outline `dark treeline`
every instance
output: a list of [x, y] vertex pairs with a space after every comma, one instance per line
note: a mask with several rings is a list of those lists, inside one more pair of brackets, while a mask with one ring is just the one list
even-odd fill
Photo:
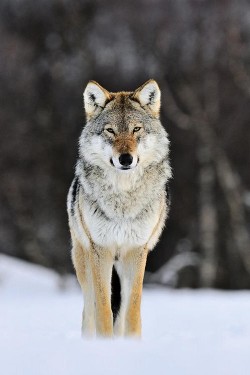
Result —
[[171, 157], [174, 177], [170, 185], [172, 204], [170, 217], [160, 243], [149, 257], [147, 280], [177, 287], [212, 287], [237, 289], [250, 287], [250, 151], [250, 5], [248, 1], [148, 0], [129, 1], [45, 0], [2, 0], [0, 4], [0, 117], [1, 124], [0, 153], [0, 251], [54, 268], [61, 274], [71, 271], [70, 244], [65, 206], [67, 191], [71, 181], [77, 154], [77, 140], [84, 122], [82, 103], [82, 93], [88, 80], [94, 78], [110, 91], [133, 90], [149, 78], [157, 79], [162, 90], [162, 120], [171, 138]]

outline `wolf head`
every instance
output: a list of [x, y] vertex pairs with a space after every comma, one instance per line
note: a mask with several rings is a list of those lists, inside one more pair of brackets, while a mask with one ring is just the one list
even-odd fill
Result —
[[119, 92], [115, 93], [109, 92], [94, 81], [89, 82], [84, 92], [84, 104], [87, 122], [80, 137], [79, 148], [80, 154], [89, 164], [96, 165], [104, 169], [108, 167], [116, 170], [120, 172], [131, 171], [138, 167], [145, 167], [151, 164], [158, 163], [167, 157], [168, 151], [168, 146], [169, 142], [165, 131], [159, 120], [160, 103], [161, 93], [157, 83], [153, 80], [149, 80], [133, 92]]

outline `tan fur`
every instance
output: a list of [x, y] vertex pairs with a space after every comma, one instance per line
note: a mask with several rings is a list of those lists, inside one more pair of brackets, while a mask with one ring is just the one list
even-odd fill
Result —
[[75, 267], [77, 278], [81, 286], [83, 286], [85, 285], [87, 281], [86, 276], [86, 271], [87, 259], [88, 253], [84, 251], [79, 242], [75, 241], [74, 246], [73, 244], [74, 251], [72, 254], [72, 259], [74, 267]]
[[[110, 286], [113, 261], [112, 253], [111, 249], [101, 249], [94, 245], [90, 236], [91, 247], [90, 251], [85, 251], [76, 240], [73, 241], [73, 263], [76, 270], [77, 277], [85, 295], [92, 287], [88, 284], [92, 282], [95, 295], [95, 305], [96, 333], [100, 336], [107, 337], [113, 335], [113, 318], [111, 308], [111, 295]], [[141, 314], [140, 309], [144, 275], [148, 251], [147, 245], [145, 248], [131, 250], [122, 260], [124, 278], [131, 280], [131, 291], [128, 302], [128, 308], [125, 317], [125, 328], [123, 334], [130, 336], [136, 336], [140, 337], [141, 333]], [[155, 235], [158, 237], [158, 231], [161, 230], [163, 217], [163, 208], [159, 220], [153, 230], [149, 240], [149, 243]], [[92, 277], [85, 278], [91, 268]], [[82, 221], [83, 228], [89, 233], [85, 223]], [[92, 335], [85, 332], [85, 335], [90, 336]], [[73, 239], [75, 234], [71, 233]]]
[[[111, 307], [111, 294], [110, 287], [113, 263], [113, 258], [108, 249], [101, 249], [94, 244], [89, 231], [81, 213], [82, 211], [78, 205], [78, 213], [81, 221], [82, 228], [87, 235], [89, 239], [91, 246], [89, 250], [84, 250], [77, 240], [75, 235], [71, 229], [72, 242], [73, 246], [72, 253], [72, 259], [76, 272], [77, 278], [84, 294], [91, 293], [90, 297], [94, 306], [95, 313], [94, 329], [90, 328], [85, 332], [82, 333], [87, 336], [91, 336], [95, 333], [94, 330], [96, 328], [96, 333], [100, 336], [107, 337], [113, 335], [113, 317]], [[83, 321], [86, 314], [86, 309], [84, 309], [83, 316]]]
[[131, 292], [128, 304], [128, 307], [125, 319], [125, 335], [141, 337], [141, 312], [140, 312], [143, 281], [146, 263], [148, 253], [146, 247], [137, 251], [128, 253], [124, 260], [124, 267], [128, 273], [132, 270], [134, 274], [132, 283], [131, 288]]
[[110, 252], [106, 249], [102, 249], [98, 253], [98, 249], [94, 248], [90, 250], [91, 267], [95, 294], [96, 310], [96, 326], [97, 334], [105, 337], [113, 335], [113, 317], [111, 307], [111, 292], [110, 287], [112, 271], [113, 263], [113, 259]]
[[84, 295], [85, 299], [85, 303], [83, 315], [82, 320], [82, 332], [86, 337], [90, 337], [94, 335], [96, 331], [95, 328], [96, 325], [95, 320], [95, 302], [93, 299], [93, 283], [92, 274], [90, 268], [90, 261], [89, 252], [83, 249], [79, 242], [74, 241], [73, 245], [72, 258], [73, 264], [75, 268], [78, 281], [80, 285]]
[[114, 152], [118, 154], [131, 153], [132, 155], [135, 151], [137, 146], [136, 140], [134, 136], [128, 133], [123, 133], [116, 137], [114, 143]]
[[[138, 252], [130, 252], [124, 260], [127, 267], [135, 268], [135, 276], [132, 288], [131, 293], [128, 310], [127, 312], [125, 334], [130, 335], [141, 336], [141, 312], [140, 314], [141, 301], [143, 282], [144, 275], [147, 258], [148, 252], [147, 244], [146, 247], [142, 249]], [[151, 241], [153, 237], [158, 236], [158, 231], [160, 231], [162, 227], [162, 220], [165, 219], [164, 214], [164, 209], [162, 209], [158, 222], [154, 228], [150, 237], [149, 242]]]
[[72, 252], [72, 260], [76, 271], [76, 275], [85, 297], [85, 305], [83, 315], [83, 324], [87, 314], [92, 321], [87, 324], [87, 330], [82, 332], [86, 336], [92, 336], [96, 333], [100, 336], [107, 337], [113, 335], [113, 317], [111, 309], [111, 295], [110, 286], [113, 263], [113, 259], [110, 252], [106, 249], [102, 249], [100, 257], [97, 247], [93, 247], [88, 251], [84, 250], [78, 241], [74, 241]]

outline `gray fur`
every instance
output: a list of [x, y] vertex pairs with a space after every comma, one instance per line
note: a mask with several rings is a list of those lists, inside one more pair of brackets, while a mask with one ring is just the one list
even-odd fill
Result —
[[[87, 121], [79, 140], [79, 156], [76, 167], [74, 180], [68, 194], [68, 214], [73, 246], [72, 257], [79, 281], [87, 297], [83, 321], [83, 332], [92, 332], [94, 327], [92, 292], [91, 283], [95, 281], [90, 269], [90, 264], [97, 266], [102, 259], [106, 259], [101, 267], [106, 270], [104, 274], [100, 273], [99, 277], [106, 286], [110, 283], [111, 271], [114, 264], [121, 279], [121, 291], [124, 300], [116, 324], [116, 333], [140, 334], [140, 320], [139, 316], [135, 326], [125, 326], [124, 320], [129, 311], [126, 306], [129, 302], [129, 288], [133, 288], [133, 281], [136, 274], [144, 271], [143, 266], [147, 252], [153, 249], [161, 234], [168, 211], [168, 200], [166, 196], [166, 184], [171, 176], [171, 170], [168, 157], [169, 149], [169, 143], [168, 136], [159, 119], [158, 113], [160, 105], [160, 92], [157, 83], [151, 80], [133, 93], [109, 93], [98, 84], [91, 82], [89, 88], [85, 90]], [[119, 155], [129, 152], [134, 158], [129, 170], [124, 170], [123, 166], [119, 164]], [[97, 320], [96, 327], [100, 334], [111, 335], [110, 328], [100, 328], [101, 321]], [[131, 272], [126, 268], [131, 260], [131, 254], [135, 261], [131, 265]], [[104, 293], [99, 283], [99, 289], [95, 289], [96, 293]], [[104, 308], [100, 304], [96, 311], [100, 311]], [[88, 270], [85, 281], [83, 273]], [[95, 95], [91, 97], [91, 89]], [[110, 285], [106, 290], [110, 293]], [[139, 299], [137, 309], [140, 304]]]

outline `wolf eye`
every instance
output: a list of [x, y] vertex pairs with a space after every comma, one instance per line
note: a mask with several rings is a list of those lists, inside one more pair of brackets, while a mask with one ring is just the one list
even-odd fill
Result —
[[113, 129], [111, 128], [106, 128], [105, 130], [109, 132], [110, 133], [115, 135], [115, 133]]
[[133, 133], [137, 132], [142, 128], [140, 127], [136, 127], [133, 129]]

